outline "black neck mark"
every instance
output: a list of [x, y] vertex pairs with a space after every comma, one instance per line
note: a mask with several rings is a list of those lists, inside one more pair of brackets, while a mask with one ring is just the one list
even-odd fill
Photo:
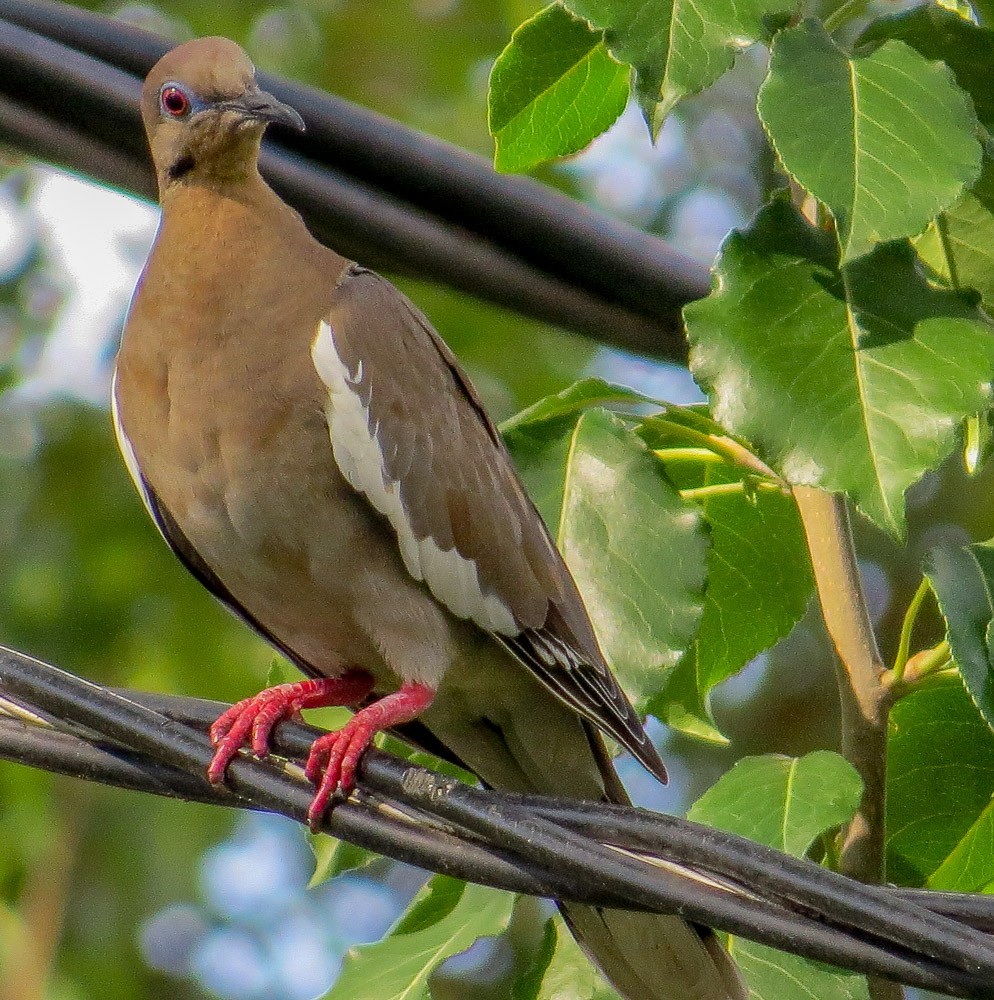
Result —
[[193, 170], [196, 164], [194, 158], [189, 154], [183, 154], [169, 167], [168, 172], [169, 178], [174, 181], [180, 179]]

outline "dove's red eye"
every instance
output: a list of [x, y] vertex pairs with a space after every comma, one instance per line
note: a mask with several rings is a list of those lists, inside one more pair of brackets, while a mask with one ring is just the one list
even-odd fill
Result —
[[161, 106], [166, 113], [175, 118], [182, 118], [190, 111], [190, 101], [186, 94], [179, 88], [175, 86], [167, 86], [161, 91], [160, 98]]

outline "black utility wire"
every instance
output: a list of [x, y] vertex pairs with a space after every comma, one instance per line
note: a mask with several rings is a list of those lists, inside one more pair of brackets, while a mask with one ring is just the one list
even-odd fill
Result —
[[[372, 266], [442, 282], [524, 313], [647, 354], [678, 360], [687, 352], [679, 326], [679, 308], [708, 292], [707, 271], [669, 248], [662, 240], [613, 220], [526, 178], [497, 175], [485, 160], [320, 91], [263, 74], [262, 83], [302, 111], [310, 129], [304, 137], [275, 132], [264, 167], [283, 196], [301, 210], [317, 237]], [[134, 28], [64, 4], [0, 1], [0, 103], [0, 137], [28, 151], [148, 196], [151, 181], [137, 109], [140, 77], [169, 43]], [[78, 135], [86, 140], [78, 154], [71, 141]], [[32, 128], [24, 112], [36, 115]]]
[[[653, 313], [663, 304], [673, 308], [707, 292], [702, 269], [652, 236], [589, 209], [527, 178], [497, 174], [486, 160], [333, 95], [263, 72], [259, 81], [302, 114], [309, 125], [305, 135], [286, 135], [285, 145], [318, 162], [335, 164], [343, 173], [360, 178], [426, 210], [463, 226], [471, 222], [476, 232], [543, 262], [555, 261], [557, 268], [574, 275], [579, 284], [603, 289]], [[147, 32], [76, 7], [47, 0], [0, 0], [1, 17], [142, 77], [172, 44]], [[564, 223], [570, 240], [563, 241]]]
[[[601, 842], [634, 851], [664, 852], [665, 858], [748, 890], [753, 895], [791, 903], [875, 935], [887, 934], [938, 958], [943, 949], [952, 962], [963, 962], [960, 940], [952, 948], [947, 943], [936, 952], [929, 934], [948, 932], [948, 922], [930, 920], [929, 911], [958, 918], [982, 931], [994, 926], [994, 897], [939, 893], [865, 885], [803, 859], [795, 858], [747, 839], [677, 817], [637, 808], [606, 803], [588, 803], [527, 794], [500, 793], [500, 800]], [[405, 780], [409, 796], [413, 769], [394, 758], [375, 752], [368, 755], [363, 774], [367, 787], [396, 797]], [[206, 727], [225, 707], [201, 700], [164, 698], [157, 707], [166, 714]], [[284, 725], [277, 731], [276, 744], [281, 752], [303, 759], [317, 731], [300, 725]], [[486, 807], [490, 795], [455, 783], [445, 790], [448, 798], [473, 798]], [[970, 935], [972, 946], [989, 953], [994, 947], [994, 940], [984, 935]], [[430, 780], [420, 791], [420, 804], [430, 803], [439, 790]], [[143, 702], [155, 704], [156, 696], [141, 695]], [[432, 772], [421, 772], [427, 780]]]
[[[652, 815], [645, 811], [476, 790], [377, 752], [368, 754], [361, 773], [361, 794], [331, 810], [324, 829], [359, 845], [428, 868], [504, 888], [605, 905], [674, 912], [802, 954], [961, 997], [994, 997], [994, 966], [987, 941], [954, 921], [937, 920], [909, 911], [923, 927], [908, 932], [868, 920], [864, 929], [849, 927], [837, 912], [793, 907], [796, 886], [780, 901], [737, 886], [707, 885], [694, 875], [622, 854], [584, 834], [583, 825], [610, 824], [614, 839], [648, 839]], [[136, 787], [247, 808], [269, 809], [303, 821], [312, 789], [275, 765], [240, 757], [231, 767], [230, 791], [209, 787], [202, 775], [212, 752], [202, 728], [217, 714], [218, 705], [194, 700], [114, 693], [13, 651], [0, 650], [0, 689], [6, 697], [77, 728], [68, 738], [9, 720], [0, 725], [0, 755], [51, 767], [60, 752], [70, 759], [59, 770]], [[700, 845], [699, 869], [706, 874], [726, 867], [736, 839], [723, 834], [723, 849], [712, 859], [707, 842]], [[304, 750], [313, 734], [305, 726], [280, 726], [280, 740]], [[141, 780], [142, 759], [135, 751], [153, 755], [153, 779]], [[169, 767], [182, 769], [182, 777], [170, 790]], [[665, 857], [666, 836], [651, 847]], [[882, 888], [856, 887], [856, 892], [888, 893]], [[755, 846], [744, 840], [746, 859], [753, 858]], [[580, 829], [567, 824], [571, 808]], [[816, 867], [794, 859], [790, 863], [818, 871]], [[174, 718], [159, 710], [172, 705]], [[627, 833], [622, 819], [632, 813]], [[177, 720], [188, 717], [197, 729]], [[702, 828], [685, 824], [694, 835]], [[556, 821], [541, 815], [545, 807]]]

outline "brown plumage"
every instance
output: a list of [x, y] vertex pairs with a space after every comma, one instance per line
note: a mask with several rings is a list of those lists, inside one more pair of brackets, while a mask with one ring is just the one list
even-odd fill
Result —
[[[115, 375], [115, 420], [123, 453], [152, 516], [175, 551], [201, 581], [312, 678], [250, 699], [222, 717], [212, 733], [218, 749], [210, 776], [217, 781], [242, 744], [264, 753], [270, 726], [302, 705], [370, 702], [343, 729], [316, 742], [307, 773], [319, 786], [311, 815], [316, 823], [332, 792], [351, 785], [357, 760], [376, 730], [413, 722], [490, 786], [624, 802], [623, 792], [592, 723], [611, 735], [662, 778], [662, 763], [603, 659], [577, 590], [464, 372], [425, 318], [390, 283], [319, 244], [257, 174], [259, 144], [267, 122], [302, 126], [297, 114], [257, 88], [251, 63], [237, 45], [224, 39], [200, 39], [173, 50], [151, 70], [143, 91], [142, 112], [158, 173], [162, 224], [129, 314]], [[632, 1000], [732, 1000], [743, 995], [736, 970], [714, 939], [677, 919], [569, 906], [564, 911], [575, 932], [621, 991]]]

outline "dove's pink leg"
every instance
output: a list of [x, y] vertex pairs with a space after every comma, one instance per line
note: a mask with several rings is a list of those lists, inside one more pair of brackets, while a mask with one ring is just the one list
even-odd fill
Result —
[[[270, 688], [229, 708], [211, 727], [210, 737], [216, 751], [208, 770], [208, 779], [214, 783], [222, 782], [228, 765], [243, 746], [249, 745], [257, 756], [267, 756], [270, 734], [278, 721], [295, 716], [303, 708], [354, 705], [362, 701], [373, 688], [373, 678], [363, 670], [352, 670], [335, 679], [312, 679]], [[362, 754], [378, 732], [415, 718], [432, 703], [436, 689], [409, 681], [398, 690], [361, 709], [338, 731], [325, 734], [313, 742], [306, 765], [306, 776], [318, 787], [308, 812], [308, 823], [315, 830], [335, 791], [340, 789], [347, 794], [354, 787], [357, 766]]]
[[312, 830], [317, 828], [333, 793], [340, 788], [346, 794], [354, 787], [356, 769], [360, 758], [378, 732], [414, 719], [433, 702], [435, 689], [423, 684], [407, 682], [397, 692], [387, 695], [357, 712], [342, 729], [319, 737], [312, 745], [306, 767], [307, 778], [319, 786], [308, 812], [308, 822]]

